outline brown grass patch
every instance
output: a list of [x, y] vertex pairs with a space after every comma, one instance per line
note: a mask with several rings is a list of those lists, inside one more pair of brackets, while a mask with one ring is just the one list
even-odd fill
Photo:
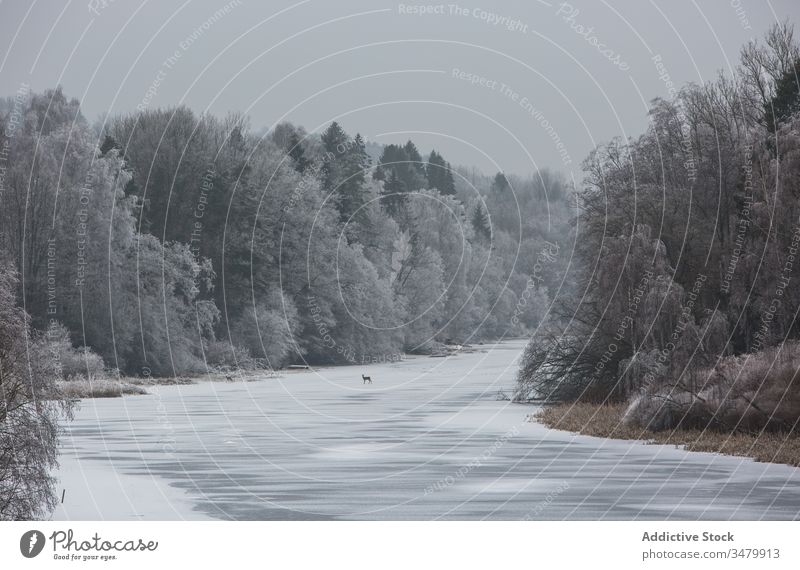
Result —
[[123, 395], [139, 395], [147, 393], [145, 389], [138, 386], [111, 378], [94, 378], [90, 380], [85, 378], [59, 382], [59, 386], [66, 397], [72, 399], [121, 397]]
[[669, 430], [658, 432], [651, 432], [635, 425], [626, 425], [621, 421], [628, 404], [616, 404], [604, 405], [584, 403], [562, 404], [545, 407], [534, 416], [535, 420], [551, 428], [579, 433], [583, 435], [616, 439], [641, 440], [651, 443], [683, 446], [686, 450], [718, 453], [727, 455], [748, 457], [760, 462], [780, 463], [800, 467], [800, 435], [775, 432], [755, 434], [745, 433], [735, 433], [731, 434], [708, 430], [690, 429]]

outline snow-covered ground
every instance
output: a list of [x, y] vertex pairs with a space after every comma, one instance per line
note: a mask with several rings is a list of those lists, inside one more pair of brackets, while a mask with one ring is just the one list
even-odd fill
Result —
[[[482, 347], [480, 352], [443, 358], [413, 357], [398, 363], [318, 369], [250, 383], [214, 383], [154, 388], [151, 395], [84, 401], [64, 439], [58, 493], [65, 491], [64, 501], [53, 515], [55, 519], [166, 520], [214, 518], [242, 520], [303, 519], [800, 519], [800, 469], [634, 442], [597, 439], [551, 430], [525, 419], [535, 409], [494, 399], [500, 388], [510, 391], [523, 343], [516, 341]], [[361, 372], [372, 376], [374, 384], [362, 385]]]

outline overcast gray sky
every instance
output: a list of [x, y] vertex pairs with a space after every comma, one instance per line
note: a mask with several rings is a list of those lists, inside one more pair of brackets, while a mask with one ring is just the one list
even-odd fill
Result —
[[[453, 163], [475, 165], [487, 172], [501, 170], [526, 175], [542, 165], [579, 176], [580, 162], [595, 145], [616, 136], [637, 136], [647, 125], [647, 102], [655, 96], [669, 96], [664, 73], [677, 83], [705, 81], [736, 65], [739, 47], [780, 19], [798, 20], [800, 2], [794, 0], [647, 1], [643, 0], [575, 1], [568, 4], [532, 0], [430, 4], [401, 3], [382, 0], [304, 1], [206, 0], [133, 2], [124, 0], [39, 1], [1, 0], [0, 15], [0, 92], [9, 96], [24, 82], [37, 92], [61, 83], [67, 95], [80, 99], [87, 118], [133, 111], [139, 106], [155, 107], [182, 104], [221, 115], [232, 109], [247, 112], [255, 129], [288, 119], [316, 132], [336, 119], [352, 134], [357, 132], [382, 144], [413, 138], [423, 152], [436, 148]], [[413, 14], [420, 6], [431, 6], [433, 13]]]

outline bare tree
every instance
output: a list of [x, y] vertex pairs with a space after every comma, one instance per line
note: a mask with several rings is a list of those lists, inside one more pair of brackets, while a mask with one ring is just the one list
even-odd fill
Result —
[[773, 25], [764, 37], [763, 43], [756, 40], [752, 40], [742, 48], [740, 56], [740, 69], [739, 74], [742, 78], [744, 87], [743, 94], [749, 97], [751, 101], [751, 106], [757, 114], [752, 118], [763, 122], [764, 118], [762, 111], [768, 109], [775, 95], [775, 87], [783, 77], [793, 72], [796, 63], [800, 57], [800, 49], [793, 36], [794, 28], [789, 22], [785, 21]]

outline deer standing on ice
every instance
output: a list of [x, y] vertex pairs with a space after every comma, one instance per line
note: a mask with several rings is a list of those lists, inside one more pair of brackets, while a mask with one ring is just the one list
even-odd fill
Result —
[[370, 376], [367, 376], [363, 374], [362, 375], [363, 384], [369, 383], [372, 384], [372, 381]]

